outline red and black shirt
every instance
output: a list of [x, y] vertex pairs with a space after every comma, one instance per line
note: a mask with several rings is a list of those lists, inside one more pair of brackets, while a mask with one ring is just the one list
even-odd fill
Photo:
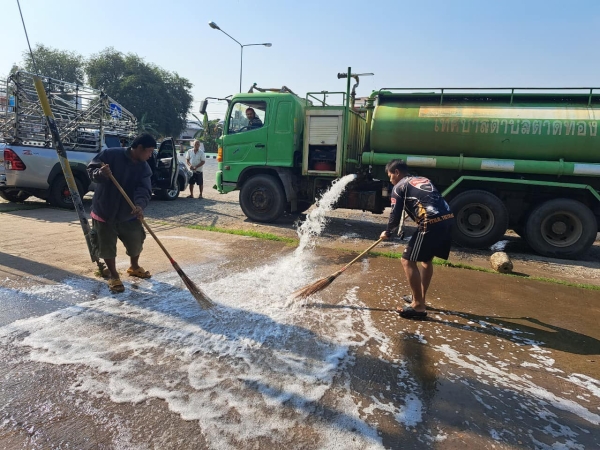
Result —
[[398, 227], [404, 208], [412, 220], [416, 222], [420, 230], [424, 230], [428, 224], [439, 222], [453, 217], [450, 207], [429, 179], [422, 177], [417, 177], [407, 176], [403, 178], [393, 187], [391, 199], [391, 211], [387, 229], [387, 235], [391, 234], [391, 231]]

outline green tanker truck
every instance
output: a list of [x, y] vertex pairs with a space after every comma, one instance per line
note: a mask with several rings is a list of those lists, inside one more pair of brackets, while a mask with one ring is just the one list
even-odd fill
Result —
[[[309, 93], [302, 99], [287, 88], [267, 90], [254, 87], [247, 93], [236, 94], [230, 101], [219, 148], [216, 187], [221, 194], [240, 189], [240, 205], [247, 217], [258, 222], [274, 222], [284, 213], [306, 210], [334, 179], [353, 173], [358, 175], [336, 206], [381, 214], [389, 203], [390, 186], [383, 167], [390, 159], [403, 158], [413, 173], [430, 178], [443, 193], [456, 217], [454, 241], [465, 247], [485, 248], [497, 242], [509, 228], [516, 231], [538, 254], [575, 259], [592, 245], [599, 230], [600, 215], [600, 139], [597, 132], [600, 119], [600, 91], [596, 88], [574, 89], [505, 88], [487, 89], [383, 89], [373, 92], [363, 107], [354, 104], [359, 77], [348, 71], [337, 76], [347, 79], [346, 92]], [[329, 104], [333, 96], [339, 96], [342, 107]], [[200, 109], [204, 114], [207, 103], [206, 99]]]

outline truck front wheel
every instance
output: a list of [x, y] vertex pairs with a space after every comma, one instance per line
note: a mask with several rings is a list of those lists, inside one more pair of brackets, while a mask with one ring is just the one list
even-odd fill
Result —
[[502, 201], [494, 195], [486, 191], [476, 190], [470, 190], [457, 195], [449, 204], [455, 216], [455, 225], [453, 229], [453, 241], [462, 246], [474, 248], [486, 248], [494, 244], [506, 233], [508, 226], [508, 212]]
[[244, 183], [241, 189], [239, 200], [241, 208], [246, 216], [253, 221], [262, 222], [274, 222], [283, 214], [286, 204], [286, 198], [282, 186], [275, 177], [268, 175], [261, 174], [253, 176]]
[[560, 198], [544, 202], [533, 211], [527, 221], [525, 229], [525, 236], [528, 243], [535, 251], [545, 256], [560, 258], [574, 259], [588, 250], [595, 240], [598, 229], [597, 221], [591, 210], [581, 202], [569, 199]]

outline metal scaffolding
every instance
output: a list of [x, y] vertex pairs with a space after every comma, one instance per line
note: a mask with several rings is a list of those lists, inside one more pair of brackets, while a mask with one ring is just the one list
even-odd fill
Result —
[[[103, 134], [111, 134], [131, 138], [137, 131], [137, 120], [129, 111], [103, 92], [85, 86], [41, 76], [65, 150], [77, 149], [95, 151], [101, 150]], [[0, 137], [10, 143], [39, 146], [52, 148], [52, 139], [33, 82], [34, 74], [20, 71], [11, 75], [6, 82], [1, 82], [0, 97], [5, 96], [7, 102], [13, 97], [15, 105], [2, 110], [0, 104]]]

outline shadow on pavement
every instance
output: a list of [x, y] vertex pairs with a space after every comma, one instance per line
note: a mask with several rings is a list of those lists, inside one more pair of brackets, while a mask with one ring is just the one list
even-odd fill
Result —
[[58, 283], [67, 278], [80, 277], [79, 275], [56, 267], [41, 263], [28, 259], [1, 252], [0, 253], [0, 266], [4, 266], [1, 271], [8, 272], [8, 269], [13, 269], [30, 275], [33, 277], [42, 277]]
[[[429, 314], [427, 321], [434, 322], [451, 327], [506, 339], [519, 343], [534, 343], [540, 346], [568, 353], [583, 355], [600, 355], [600, 340], [586, 335], [550, 324], [545, 323], [537, 319], [529, 317], [502, 317], [484, 316], [467, 313], [428, 307], [429, 312], [435, 312], [446, 315], [455, 315], [476, 323], [471, 325], [458, 323], [436, 319]], [[487, 327], [486, 324], [494, 324]]]

